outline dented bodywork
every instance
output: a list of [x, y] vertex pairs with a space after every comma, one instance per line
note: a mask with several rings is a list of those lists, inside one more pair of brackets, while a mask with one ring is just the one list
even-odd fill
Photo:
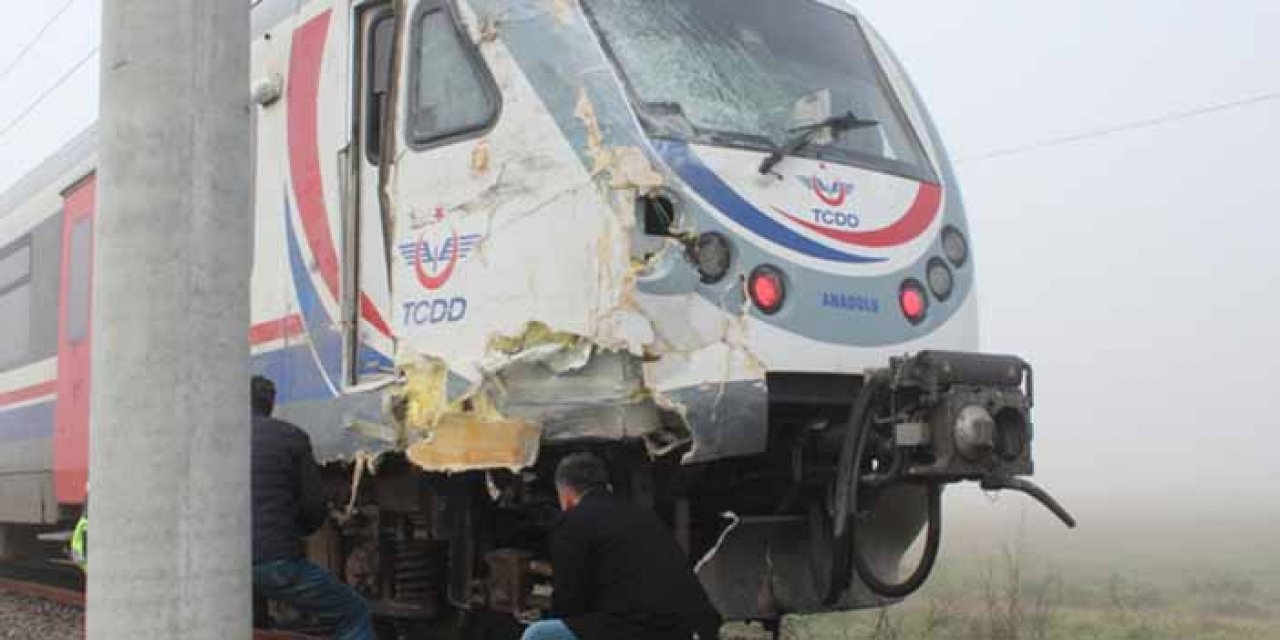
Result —
[[[448, 255], [455, 237], [479, 236], [451, 268], [447, 283], [421, 277], [423, 268], [438, 274], [437, 266], [392, 261], [392, 308], [400, 308], [396, 359], [410, 382], [404, 386], [405, 397], [425, 398], [412, 384], [424, 369], [443, 365], [467, 387], [458, 398], [436, 391], [429, 401], [469, 425], [511, 425], [511, 435], [537, 432], [546, 440], [643, 438], [659, 430], [671, 431], [655, 442], [691, 441], [690, 461], [757, 453], [764, 449], [764, 370], [735, 335], [734, 318], [745, 313], [743, 296], [731, 301], [721, 327], [691, 335], [686, 317], [670, 314], [666, 302], [644, 295], [641, 283], [696, 278], [680, 233], [697, 231], [689, 217], [678, 220], [669, 237], [646, 239], [636, 203], [673, 183], [651, 151], [612, 74], [600, 66], [603, 59], [580, 10], [571, 3], [474, 2], [463, 7], [470, 34], [492, 72], [503, 103], [503, 116], [492, 129], [455, 149], [396, 155], [384, 180], [399, 245], [408, 242]], [[426, 295], [465, 295], [466, 322], [421, 322], [413, 315]], [[410, 444], [410, 458], [431, 471], [473, 467], [483, 455], [470, 450], [471, 463], [424, 455], [431, 444]], [[437, 412], [397, 414], [407, 433], [436, 430]], [[494, 451], [493, 467], [511, 466], [513, 461]], [[546, 52], [541, 58], [526, 58], [531, 46]], [[668, 274], [656, 277], [654, 267], [663, 262]]]
[[[972, 350], [977, 346], [972, 261], [948, 252], [969, 233], [950, 165], [920, 99], [882, 40], [839, 0], [645, 0], [314, 0], [258, 30], [253, 72], [287, 80], [284, 96], [258, 109], [258, 251], [254, 275], [254, 318], [280, 318], [280, 342], [259, 347], [254, 366], [281, 388], [282, 414], [310, 431], [317, 456], [339, 475], [346, 507], [340, 527], [349, 582], [411, 614], [425, 616], [441, 598], [458, 608], [488, 607], [516, 614], [526, 597], [539, 542], [497, 543], [548, 529], [549, 472], [565, 453], [588, 448], [610, 459], [618, 491], [665, 513], [694, 557], [713, 601], [730, 618], [875, 605], [884, 601], [860, 582], [841, 589], [819, 569], [831, 564], [838, 483], [848, 483], [847, 441], [860, 430], [849, 414], [860, 389], [900, 354], [933, 349]], [[877, 500], [882, 516], [861, 515], [873, 565], [890, 573], [927, 520], [930, 492], [892, 484]], [[898, 296], [909, 286], [926, 298], [928, 313], [908, 318]], [[898, 400], [877, 399], [876, 425], [897, 421]], [[823, 122], [838, 116], [853, 124], [839, 135]], [[767, 305], [752, 285], [769, 273]], [[807, 127], [818, 132], [798, 146], [788, 140]], [[259, 15], [277, 11], [286, 0], [264, 0]]]
[[[368, 598], [401, 635], [419, 637], [413, 625], [483, 608], [530, 620], [547, 604], [547, 538], [559, 515], [553, 472], [563, 456], [586, 449], [607, 460], [614, 493], [660, 514], [691, 558], [712, 602], [729, 619], [884, 605], [920, 587], [937, 553], [942, 486], [963, 481], [1028, 493], [1070, 523], [1062, 507], [1032, 483], [1031, 366], [1020, 358], [978, 353], [974, 262], [959, 185], [924, 104], [886, 44], [844, 0], [260, 0], [253, 11], [255, 223], [250, 367], [275, 381], [280, 415], [308, 431], [339, 516], [311, 543], [311, 555]], [[91, 135], [0, 202], [26, 224], [75, 203], [93, 164]], [[926, 560], [903, 581], [900, 560], [922, 531]], [[27, 369], [32, 376], [54, 369], [51, 359]]]

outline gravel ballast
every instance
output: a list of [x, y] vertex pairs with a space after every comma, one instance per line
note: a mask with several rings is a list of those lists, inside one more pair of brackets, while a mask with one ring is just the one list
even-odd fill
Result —
[[13, 593], [0, 593], [0, 640], [77, 640], [83, 637], [83, 611], [68, 606]]

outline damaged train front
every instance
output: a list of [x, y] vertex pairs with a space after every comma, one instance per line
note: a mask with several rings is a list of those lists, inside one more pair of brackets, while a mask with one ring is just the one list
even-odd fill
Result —
[[[1033, 373], [1023, 358], [978, 352], [974, 262], [960, 190], [940, 138], [917, 92], [881, 37], [847, 3], [824, 0], [648, 2], [641, 8], [618, 0], [583, 0], [584, 13], [614, 69], [648, 154], [666, 181], [636, 200], [637, 234], [651, 244], [637, 277], [637, 304], [653, 321], [660, 348], [645, 368], [650, 389], [678, 409], [692, 436], [681, 473], [697, 477], [679, 497], [689, 500], [689, 537], [700, 554], [699, 574], [720, 610], [731, 618], [768, 618], [783, 614], [874, 606], [907, 596], [926, 581], [940, 545], [942, 487], [964, 481], [1029, 494], [1071, 526], [1071, 516], [1031, 481]], [[923, 534], [924, 552], [912, 566], [902, 567], [908, 548]]]
[[[884, 42], [854, 11], [839, 0], [417, 1], [394, 4], [395, 76], [375, 181], [390, 295], [384, 308], [395, 337], [395, 380], [385, 388], [386, 424], [366, 427], [391, 444], [374, 480], [351, 484], [346, 559], [347, 577], [400, 613], [430, 618], [443, 605], [529, 616], [546, 606], [546, 535], [555, 517], [553, 466], [565, 453], [588, 448], [607, 459], [619, 495], [652, 507], [669, 522], [717, 607], [729, 619], [776, 619], [779, 615], [875, 606], [907, 595], [923, 584], [938, 550], [942, 486], [964, 481], [1031, 494], [1070, 523], [1070, 516], [1025, 476], [1032, 474], [1032, 367], [1020, 358], [979, 353], [971, 237], [954, 174], [924, 105]], [[926, 548], [917, 568], [899, 566], [921, 534]]]

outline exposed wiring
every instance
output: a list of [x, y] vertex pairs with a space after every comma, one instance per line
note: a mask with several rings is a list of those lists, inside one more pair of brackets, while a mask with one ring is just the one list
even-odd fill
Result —
[[694, 571], [695, 574], [699, 573], [705, 564], [708, 563], [719, 550], [731, 532], [740, 524], [741, 520], [737, 514], [731, 511], [726, 511], [720, 516], [731, 521], [720, 534], [716, 542], [710, 550], [695, 564]]

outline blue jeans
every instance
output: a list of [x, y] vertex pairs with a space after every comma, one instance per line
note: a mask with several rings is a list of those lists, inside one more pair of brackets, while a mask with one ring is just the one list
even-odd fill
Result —
[[264, 562], [253, 566], [253, 585], [263, 597], [285, 603], [303, 613], [314, 615], [332, 629], [336, 640], [375, 640], [369, 605], [361, 596], [323, 569], [301, 558]]
[[565, 623], [559, 620], [543, 620], [534, 623], [527, 627], [522, 636], [522, 640], [579, 640], [573, 632]]

